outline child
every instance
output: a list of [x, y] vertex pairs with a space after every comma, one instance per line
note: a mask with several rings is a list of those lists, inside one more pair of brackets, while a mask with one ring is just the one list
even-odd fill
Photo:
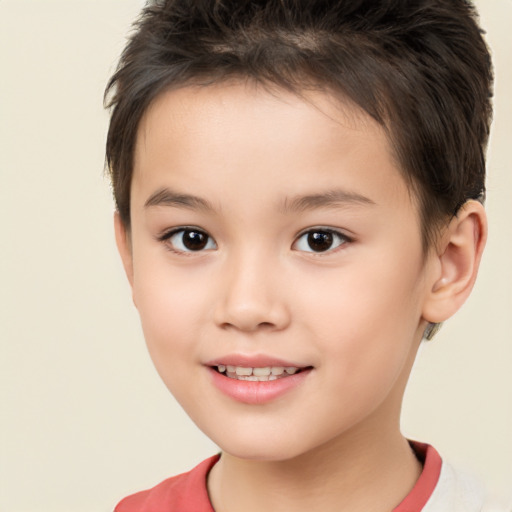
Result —
[[492, 75], [489, 55], [471, 5], [466, 0], [169, 0], [154, 2], [145, 9], [107, 90], [113, 108], [106, 152], [117, 206], [115, 218], [116, 239], [152, 359], [164, 382], [194, 421], [223, 450], [191, 471], [120, 501], [117, 512], [334, 511], [396, 512], [483, 511], [484, 497], [478, 486], [446, 464], [432, 446], [404, 439], [399, 428], [401, 401], [420, 341], [432, 338], [440, 324], [456, 312], [472, 290], [488, 231], [483, 207], [485, 167], [484, 152], [489, 132]]

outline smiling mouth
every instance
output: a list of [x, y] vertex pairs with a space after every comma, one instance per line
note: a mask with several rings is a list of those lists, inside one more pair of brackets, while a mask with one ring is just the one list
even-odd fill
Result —
[[227, 365], [215, 365], [213, 369], [229, 378], [238, 380], [260, 382], [274, 381], [280, 379], [285, 378], [311, 368], [311, 367], [304, 368], [296, 367], [273, 366], [263, 367], [247, 367]]

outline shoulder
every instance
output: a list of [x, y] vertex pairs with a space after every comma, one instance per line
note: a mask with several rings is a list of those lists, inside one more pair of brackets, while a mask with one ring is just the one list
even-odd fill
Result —
[[426, 444], [410, 441], [412, 448], [423, 465], [423, 471], [413, 489], [394, 511], [395, 512], [506, 512], [505, 508], [491, 502], [484, 488], [476, 478], [455, 468], [443, 459], [433, 447]]
[[165, 480], [149, 490], [142, 491], [124, 498], [116, 507], [114, 512], [160, 512], [164, 509], [169, 512], [213, 512], [207, 493], [206, 480], [209, 471], [219, 459], [218, 454], [204, 461], [190, 471]]
[[440, 474], [438, 482], [432, 495], [423, 512], [504, 512], [506, 510], [491, 501], [484, 487], [480, 481], [472, 475], [459, 470], [443, 460]]

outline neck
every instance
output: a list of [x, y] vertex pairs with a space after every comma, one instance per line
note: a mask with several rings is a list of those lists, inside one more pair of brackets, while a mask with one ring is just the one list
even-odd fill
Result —
[[342, 439], [337, 439], [309, 453], [285, 461], [260, 461], [240, 459], [225, 453], [210, 474], [208, 482], [209, 493], [216, 512], [231, 512], [237, 510], [248, 512], [271, 510], [278, 512], [292, 510], [296, 512], [318, 510], [325, 512], [391, 512], [411, 490], [421, 473], [421, 466], [407, 442], [396, 428], [396, 432], [379, 433], [371, 432], [353, 434], [345, 433]]

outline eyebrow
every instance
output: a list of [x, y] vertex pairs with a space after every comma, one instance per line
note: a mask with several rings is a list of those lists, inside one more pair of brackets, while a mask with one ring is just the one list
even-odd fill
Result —
[[[292, 198], [285, 198], [280, 208], [281, 213], [296, 213], [320, 208], [339, 207], [350, 205], [376, 205], [374, 201], [360, 194], [340, 189], [335, 189], [320, 193], [296, 196]], [[161, 188], [151, 195], [145, 202], [144, 207], [147, 208], [154, 206], [165, 206], [183, 208], [208, 212], [212, 212], [216, 210], [209, 201], [203, 198], [189, 194], [181, 193], [173, 191], [168, 188]]]
[[200, 210], [209, 212], [213, 212], [214, 209], [210, 202], [203, 198], [192, 195], [173, 191], [168, 188], [162, 188], [153, 193], [146, 201], [144, 205], [145, 208], [156, 206], [166, 206], [184, 208], [195, 210]]
[[374, 201], [367, 197], [357, 193], [341, 189], [335, 189], [324, 192], [315, 194], [297, 196], [290, 199], [285, 199], [282, 205], [281, 209], [284, 213], [299, 212], [322, 208], [350, 206], [351, 205], [372, 206], [376, 204]]

